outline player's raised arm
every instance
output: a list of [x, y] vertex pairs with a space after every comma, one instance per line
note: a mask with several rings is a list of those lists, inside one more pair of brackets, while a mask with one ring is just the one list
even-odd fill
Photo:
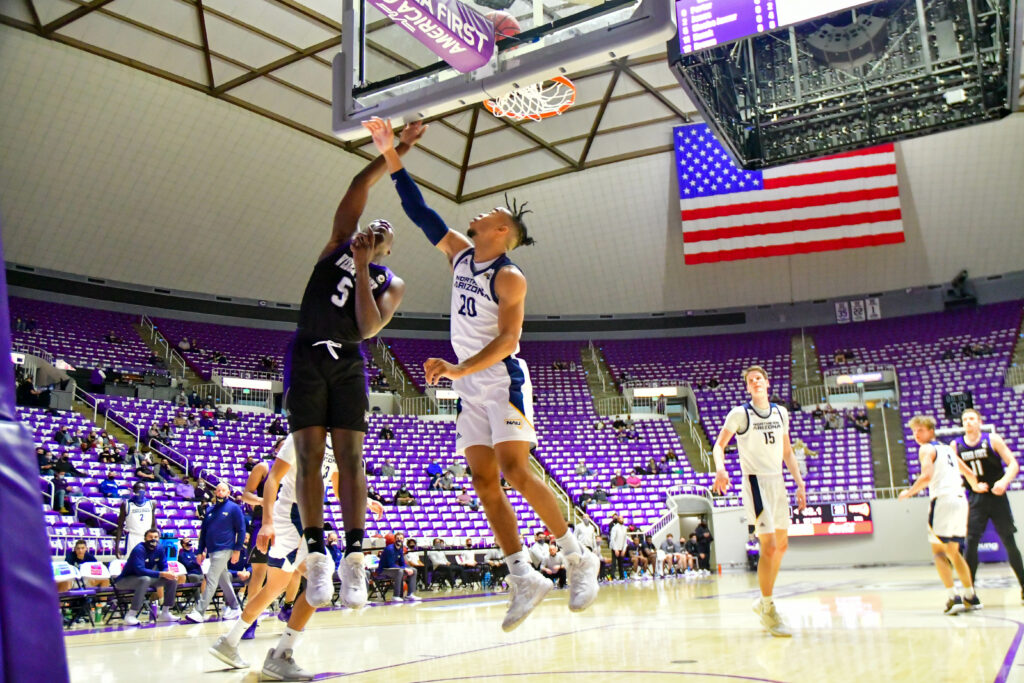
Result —
[[384, 121], [374, 116], [371, 120], [363, 122], [363, 126], [370, 132], [375, 145], [386, 161], [388, 171], [391, 175], [406, 215], [421, 229], [433, 245], [443, 252], [451, 264], [456, 254], [473, 245], [467, 237], [456, 231], [450, 230], [438, 214], [426, 204], [421, 192], [415, 182], [404, 168], [397, 150], [393, 145], [394, 136], [390, 121]]
[[525, 314], [525, 298], [527, 290], [526, 278], [517, 268], [506, 267], [499, 270], [495, 276], [494, 288], [498, 298], [498, 335], [478, 352], [461, 363], [454, 365], [439, 358], [430, 358], [423, 364], [427, 383], [434, 384], [443, 376], [454, 380], [487, 368], [514, 353], [519, 341]]
[[356, 320], [361, 338], [366, 339], [374, 336], [389, 323], [400, 303], [404, 294], [405, 282], [394, 275], [386, 291], [376, 299], [373, 294], [373, 286], [369, 270], [369, 264], [374, 252], [374, 237], [372, 233], [361, 233], [353, 238], [351, 246], [355, 268], [356, 281], [355, 290], [355, 306]]
[[[340, 202], [336, 210], [331, 238], [319, 257], [321, 260], [351, 238], [358, 228], [358, 221], [365, 208], [370, 188], [383, 176], [388, 166], [382, 156], [373, 160], [358, 174], [353, 178], [346, 193]], [[414, 122], [406, 125], [400, 136], [400, 143], [393, 151], [400, 156], [408, 152], [421, 137], [426, 128], [421, 122]]]

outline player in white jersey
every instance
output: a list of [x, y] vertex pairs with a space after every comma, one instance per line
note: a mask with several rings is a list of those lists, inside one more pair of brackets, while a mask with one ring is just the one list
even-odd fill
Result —
[[736, 436], [742, 474], [741, 492], [748, 522], [754, 526], [759, 542], [758, 579], [762, 597], [754, 606], [764, 628], [777, 637], [788, 637], [792, 634], [779, 615], [773, 600], [773, 590], [788, 543], [789, 515], [789, 501], [782, 470], [783, 462], [789, 470], [797, 487], [796, 496], [799, 509], [806, 507], [805, 488], [790, 441], [788, 412], [784, 407], [771, 403], [768, 397], [769, 381], [766, 370], [759, 366], [751, 366], [743, 372], [743, 379], [751, 398], [750, 402], [731, 410], [713, 447], [716, 475], [712, 490], [723, 495], [731, 485], [724, 463], [726, 445]]
[[115, 556], [121, 558], [121, 537], [123, 532], [127, 537], [125, 555], [130, 554], [137, 544], [143, 542], [145, 534], [148, 530], [155, 527], [156, 508], [155, 501], [146, 497], [145, 485], [141, 482], [136, 482], [133, 486], [133, 495], [124, 500], [120, 508], [115, 537]]
[[[257, 546], [268, 555], [268, 575], [262, 588], [249, 598], [238, 621], [234, 622], [229, 632], [218, 639], [208, 652], [235, 668], [245, 668], [249, 665], [240, 657], [237, 647], [243, 635], [280, 593], [286, 589], [295, 571], [303, 572], [307, 548], [302, 541], [302, 528], [296, 496], [296, 452], [293, 436], [289, 435], [282, 443], [264, 485], [263, 507], [263, 522], [257, 538]], [[286, 628], [277, 645], [267, 653], [262, 676], [271, 680], [312, 680], [312, 674], [301, 669], [290, 657], [303, 630], [315, 611], [302, 593], [296, 601]], [[339, 474], [328, 433], [321, 475], [325, 483], [329, 481], [336, 495], [339, 490]], [[365, 574], [362, 578], [363, 593], [361, 602], [365, 604]]]
[[[970, 568], [960, 552], [960, 545], [967, 535], [968, 505], [961, 482], [961, 474], [973, 488], [978, 486], [978, 481], [971, 469], [967, 467], [952, 448], [935, 441], [935, 418], [920, 414], [910, 420], [909, 425], [919, 446], [918, 454], [922, 472], [911, 486], [899, 494], [899, 499], [908, 499], [927, 487], [929, 492], [928, 534], [937, 571], [949, 595], [944, 611], [948, 614], [981, 607], [981, 603], [974, 591]], [[953, 573], [954, 568], [963, 585], [963, 596], [957, 594], [954, 584]]]
[[459, 361], [456, 365], [434, 357], [423, 363], [427, 382], [433, 384], [443, 377], [450, 378], [460, 398], [456, 442], [457, 452], [464, 454], [473, 474], [473, 484], [510, 571], [511, 601], [502, 626], [507, 632], [517, 627], [552, 588], [552, 582], [532, 568], [528, 553], [522, 549], [516, 516], [501, 486], [501, 475], [526, 498], [555, 538], [566, 558], [570, 611], [583, 611], [597, 598], [600, 561], [591, 551], [582, 548], [567, 526], [552, 492], [529, 468], [530, 451], [536, 444], [529, 377], [525, 362], [516, 357], [523, 324], [527, 285], [523, 273], [509, 260], [507, 252], [519, 246], [532, 244], [523, 221], [524, 207], [500, 207], [473, 218], [466, 235], [451, 230], [427, 204], [393, 148], [394, 138], [390, 123], [375, 119], [364, 123], [386, 161], [406, 214], [445, 255], [454, 272], [451, 308], [451, 342]]

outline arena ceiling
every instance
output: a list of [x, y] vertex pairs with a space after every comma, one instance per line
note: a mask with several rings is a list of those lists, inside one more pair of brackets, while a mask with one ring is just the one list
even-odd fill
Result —
[[[0, 22], [133, 67], [231, 103], [370, 159], [375, 152], [367, 139], [345, 144], [331, 135], [331, 58], [341, 48], [341, 0], [3, 0], [0, 4]], [[667, 67], [663, 50], [637, 55], [571, 75], [578, 88], [577, 104], [559, 119], [521, 125], [493, 117], [477, 103], [436, 118], [414, 166], [419, 180], [448, 199], [461, 202], [534, 181], [638, 157], [670, 151], [673, 145], [665, 130], [694, 116], [694, 109]], [[368, 25], [368, 45], [376, 68], [401, 72], [418, 65], [409, 59], [416, 51], [402, 49], [404, 34], [385, 19]]]
[[[330, 134], [331, 59], [341, 45], [341, 0], [1, 0], [0, 22], [150, 73], [269, 118], [368, 159], [375, 154], [367, 139], [345, 144]], [[493, 117], [477, 103], [436, 118], [413, 167], [420, 182], [452, 201], [463, 202], [539, 180], [672, 150], [666, 129], [696, 117], [695, 109], [668, 69], [663, 51], [653, 50], [570, 75], [578, 87], [577, 102], [569, 112], [555, 119], [519, 124]], [[378, 70], [401, 72], [419, 66], [404, 34], [385, 19], [368, 24], [369, 57]]]

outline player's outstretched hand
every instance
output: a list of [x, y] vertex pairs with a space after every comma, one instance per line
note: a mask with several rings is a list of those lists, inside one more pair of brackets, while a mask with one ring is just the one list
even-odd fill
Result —
[[405, 126], [399, 134], [399, 141], [411, 147], [419, 141], [429, 126], [420, 121], [413, 121]]
[[363, 127], [367, 129], [370, 134], [377, 149], [382, 153], [394, 147], [394, 134], [390, 120], [384, 120], [378, 117], [372, 117], [370, 120], [362, 122]]
[[269, 548], [273, 543], [275, 536], [272, 524], [268, 525], [264, 524], [260, 529], [257, 536], [256, 543], [259, 550], [264, 553], [269, 552]]
[[460, 378], [463, 374], [457, 366], [450, 363], [439, 358], [429, 358], [424, 364], [425, 379], [428, 384], [435, 384], [443, 377], [447, 377], [454, 380]]
[[373, 236], [367, 232], [359, 232], [353, 238], [350, 247], [356, 268], [361, 268], [367, 266], [372, 257], [374, 242]]
[[905, 500], [909, 498], [910, 496], [910, 490], [908, 489], [904, 489], [899, 493], [898, 498], [901, 500]]
[[726, 493], [730, 485], [728, 474], [724, 469], [716, 471], [715, 480], [711, 489], [717, 494], [722, 495]]

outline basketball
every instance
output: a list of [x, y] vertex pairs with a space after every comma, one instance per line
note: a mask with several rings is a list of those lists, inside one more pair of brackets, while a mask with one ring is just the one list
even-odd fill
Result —
[[500, 40], [515, 36], [521, 32], [521, 28], [517, 19], [512, 15], [503, 11], [495, 11], [484, 15], [494, 24], [494, 34], [496, 40]]

